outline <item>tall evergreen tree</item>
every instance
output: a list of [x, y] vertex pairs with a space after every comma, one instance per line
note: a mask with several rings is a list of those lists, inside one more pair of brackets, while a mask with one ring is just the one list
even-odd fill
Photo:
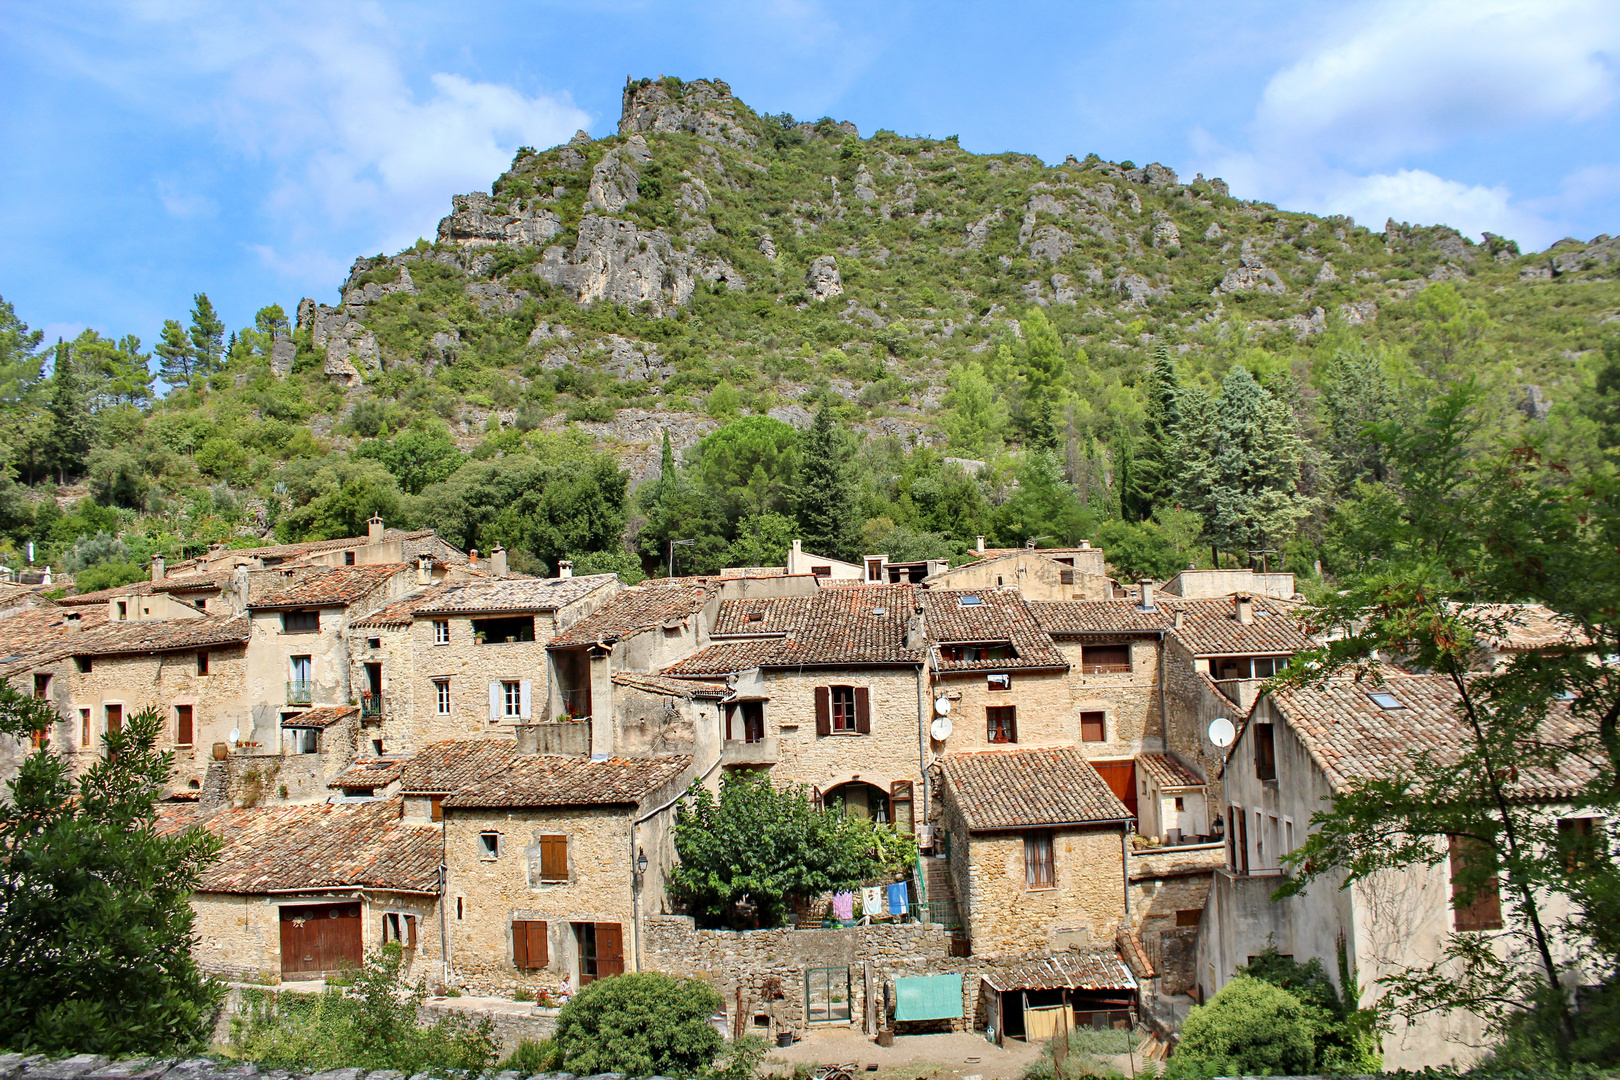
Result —
[[225, 353], [225, 325], [217, 314], [206, 293], [197, 293], [194, 298], [189, 335], [196, 366], [195, 372], [205, 376], [221, 368]]
[[66, 484], [66, 476], [81, 474], [91, 443], [91, 414], [70, 348], [65, 341], [59, 340], [55, 353], [48, 411], [50, 416], [48, 450], [51, 467], [57, 471], [59, 483]]
[[173, 319], [164, 321], [159, 341], [153, 349], [160, 359], [159, 377], [172, 388], [183, 388], [189, 386], [196, 368], [196, 357], [190, 341], [180, 323]]
[[1383, 356], [1378, 352], [1364, 348], [1342, 348], [1336, 351], [1328, 366], [1321, 399], [1321, 412], [1325, 436], [1322, 449], [1336, 465], [1338, 487], [1347, 492], [1359, 481], [1383, 482], [1389, 475], [1382, 448], [1369, 426], [1392, 420], [1396, 413], [1396, 395], [1385, 371]]
[[845, 432], [838, 426], [830, 409], [823, 404], [802, 443], [797, 511], [797, 518], [804, 546], [813, 552], [841, 559], [859, 558], [859, 517], [856, 504], [857, 494], [850, 463], [852, 455]]
[[43, 364], [39, 349], [43, 336], [43, 331], [32, 330], [16, 316], [13, 305], [0, 298], [0, 402], [14, 404], [21, 401], [40, 381]]
[[1020, 367], [1020, 379], [1024, 387], [1018, 417], [1028, 448], [1052, 451], [1058, 444], [1057, 418], [1063, 403], [1063, 379], [1067, 372], [1067, 364], [1063, 355], [1061, 337], [1040, 309], [1035, 307], [1021, 322], [1025, 341]]
[[1152, 366], [1145, 387], [1145, 417], [1142, 438], [1134, 443], [1128, 485], [1121, 489], [1125, 516], [1133, 520], [1147, 520], [1155, 509], [1169, 500], [1176, 485], [1175, 461], [1181, 424], [1180, 387], [1176, 366], [1166, 346], [1155, 347]]

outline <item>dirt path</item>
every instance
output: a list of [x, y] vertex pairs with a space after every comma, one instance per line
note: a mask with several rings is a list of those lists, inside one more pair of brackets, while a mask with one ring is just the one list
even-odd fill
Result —
[[790, 1048], [773, 1048], [764, 1069], [777, 1075], [792, 1075], [796, 1066], [855, 1063], [854, 1080], [1017, 1080], [1028, 1064], [1038, 1057], [1042, 1047], [1009, 1040], [1007, 1047], [998, 1047], [978, 1034], [962, 1033], [897, 1036], [892, 1047], [879, 1047], [870, 1036], [847, 1030], [816, 1030]]

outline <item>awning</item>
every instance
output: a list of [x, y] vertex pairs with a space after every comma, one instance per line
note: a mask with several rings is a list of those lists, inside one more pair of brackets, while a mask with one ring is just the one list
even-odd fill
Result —
[[922, 977], [895, 978], [895, 1021], [930, 1020], [958, 1018], [963, 1017], [962, 979], [960, 974]]

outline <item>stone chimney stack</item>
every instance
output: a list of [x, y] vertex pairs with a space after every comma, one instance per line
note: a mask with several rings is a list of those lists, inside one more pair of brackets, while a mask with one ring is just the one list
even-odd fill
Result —
[[1242, 624], [1251, 624], [1253, 620], [1253, 598], [1247, 594], [1239, 593], [1235, 597], [1237, 620]]
[[514, 728], [516, 743], [516, 749], [519, 754], [534, 755], [539, 753], [540, 736], [538, 726], [534, 724], [516, 724]]
[[982, 535], [976, 536], [976, 551], [982, 554], [985, 550], [985, 544], [986, 538]]
[[476, 568], [478, 564], [478, 552], [476, 548], [473, 548], [468, 551], [469, 566]]
[[490, 552], [489, 562], [490, 572], [493, 577], [504, 578], [508, 576], [507, 559], [507, 553], [505, 548], [498, 544]]
[[385, 530], [383, 518], [375, 514], [368, 520], [368, 544], [379, 544], [383, 542]]
[[433, 556], [428, 553], [422, 553], [417, 556], [417, 576], [419, 585], [428, 585], [432, 583]]
[[558, 579], [566, 579], [573, 577], [573, 565], [572, 561], [564, 559], [558, 561], [557, 574]]
[[1178, 609], [1174, 611], [1173, 622], [1173, 628], [1178, 631], [1184, 629], [1185, 617], [1184, 611]]
[[166, 575], [166, 569], [164, 557], [160, 554], [153, 555], [151, 567], [151, 580], [154, 584], [164, 582]]
[[1139, 581], [1140, 595], [1139, 606], [1142, 611], [1155, 611], [1154, 584], [1151, 579], [1144, 578]]

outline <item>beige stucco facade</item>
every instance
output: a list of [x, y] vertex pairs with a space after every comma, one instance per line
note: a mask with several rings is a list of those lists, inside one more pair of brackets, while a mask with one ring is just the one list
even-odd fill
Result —
[[1110, 582], [1106, 575], [1102, 549], [1063, 551], [1061, 557], [1073, 560], [1074, 565], [1065, 564], [1034, 550], [980, 560], [945, 570], [926, 579], [924, 583], [927, 588], [957, 590], [1005, 586], [1018, 588], [1026, 600], [1053, 601], [1106, 599], [1112, 595]]

